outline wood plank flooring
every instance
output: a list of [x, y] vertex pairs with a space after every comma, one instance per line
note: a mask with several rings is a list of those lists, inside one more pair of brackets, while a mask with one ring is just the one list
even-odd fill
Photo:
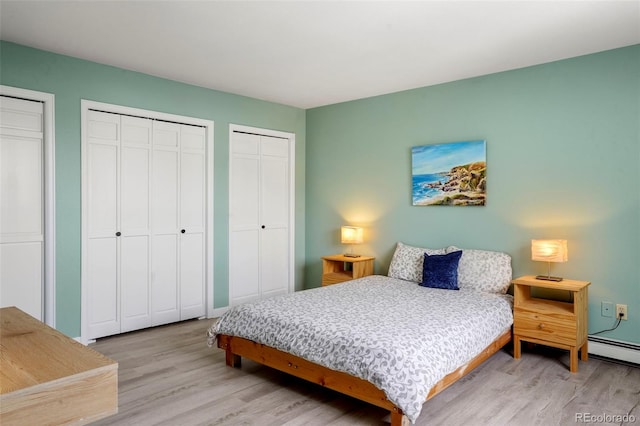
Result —
[[[194, 320], [101, 339], [90, 347], [119, 362], [119, 413], [93, 425], [163, 425], [167, 426], [216, 425], [334, 425], [382, 425], [389, 422], [388, 413], [381, 409], [279, 372], [244, 359], [241, 370], [225, 366], [223, 351], [206, 346], [206, 332], [211, 320]], [[585, 413], [595, 416], [628, 414], [635, 417], [635, 425], [640, 423], [640, 368], [592, 358], [587, 362], [580, 362], [578, 373], [568, 372], [569, 359], [568, 352], [537, 346], [528, 350], [524, 344], [522, 359], [514, 360], [509, 349], [500, 351], [471, 373], [425, 404], [416, 424], [433, 426], [482, 425], [499, 426], [576, 424], [576, 414]], [[606, 420], [597, 424], [634, 424]]]

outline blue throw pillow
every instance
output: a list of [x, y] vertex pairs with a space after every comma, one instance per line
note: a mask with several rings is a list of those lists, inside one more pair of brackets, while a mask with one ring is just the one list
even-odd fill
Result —
[[443, 289], [455, 290], [459, 290], [458, 283], [458, 265], [463, 251], [456, 251], [442, 255], [432, 255], [424, 254], [423, 275], [421, 286]]

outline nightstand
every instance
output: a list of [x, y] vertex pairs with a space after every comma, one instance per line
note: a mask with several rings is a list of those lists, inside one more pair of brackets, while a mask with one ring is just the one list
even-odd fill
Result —
[[348, 257], [340, 254], [322, 257], [323, 266], [322, 275], [322, 286], [330, 285], [367, 276], [373, 274], [375, 258], [366, 256], [354, 257]]
[[[587, 325], [588, 307], [588, 288], [590, 282], [565, 279], [559, 282], [554, 282], [538, 280], [533, 276], [523, 276], [512, 281], [514, 288], [514, 325], [513, 329], [514, 353], [514, 358], [518, 359], [521, 355], [521, 341], [525, 341], [554, 347], [570, 351], [570, 372], [578, 372], [578, 350], [582, 361], [587, 361], [588, 357]], [[570, 291], [572, 298], [572, 302], [565, 302], [531, 297], [531, 288], [541, 288]]]

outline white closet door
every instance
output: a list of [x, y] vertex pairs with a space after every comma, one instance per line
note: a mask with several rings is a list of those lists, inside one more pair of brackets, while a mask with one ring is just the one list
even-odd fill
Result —
[[[210, 278], [211, 261], [206, 254], [211, 242], [207, 233], [211, 219], [206, 215], [211, 205], [207, 189], [212, 163], [210, 140], [213, 123], [183, 117], [163, 115], [164, 120], [151, 111], [135, 110], [85, 101], [83, 105], [83, 227], [82, 288], [83, 292], [82, 339], [87, 340], [206, 315], [206, 284]], [[181, 119], [193, 124], [179, 124]]]
[[0, 307], [16, 306], [36, 318], [43, 321], [43, 275], [44, 243], [43, 206], [43, 106], [41, 102], [27, 101], [1, 96], [0, 101]]
[[88, 211], [86, 275], [88, 281], [86, 301], [87, 305], [89, 338], [93, 338], [120, 333], [120, 294], [118, 274], [118, 250], [119, 242], [117, 234], [119, 232], [118, 201], [120, 140], [120, 116], [101, 112], [89, 111], [87, 118], [87, 183]]
[[261, 229], [260, 216], [260, 161], [259, 152], [260, 136], [256, 135], [234, 132], [231, 141], [230, 206], [229, 224], [230, 228], [229, 279], [229, 296], [231, 305], [240, 304], [260, 298], [260, 233]]
[[261, 255], [260, 259], [261, 267], [261, 291], [263, 296], [272, 296], [287, 293], [289, 286], [289, 164], [289, 140], [281, 138], [262, 136], [260, 141], [261, 147], [261, 219], [263, 227], [261, 234]]
[[231, 145], [230, 200], [230, 290], [230, 304], [234, 305], [258, 299], [286, 293], [289, 291], [291, 270], [290, 259], [290, 190], [292, 183], [290, 172], [290, 139], [233, 131]]
[[206, 272], [205, 243], [206, 217], [205, 219], [206, 203], [205, 183], [206, 179], [206, 136], [204, 127], [181, 125], [180, 196], [180, 220], [181, 224], [180, 247], [180, 319], [183, 320], [203, 316], [205, 312], [205, 282]]
[[120, 216], [120, 262], [121, 268], [120, 277], [121, 299], [121, 333], [151, 326], [150, 285], [150, 207], [149, 203], [150, 191], [150, 163], [152, 124], [151, 119], [121, 116]]
[[179, 289], [178, 284], [179, 224], [180, 125], [173, 123], [154, 121], [153, 126], [153, 161], [152, 234], [152, 294], [151, 298], [152, 308], [152, 325], [160, 325], [180, 320]]

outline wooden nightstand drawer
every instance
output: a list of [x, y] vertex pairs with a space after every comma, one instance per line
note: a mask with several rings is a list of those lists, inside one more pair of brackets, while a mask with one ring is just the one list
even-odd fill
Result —
[[[514, 358], [518, 359], [521, 355], [521, 340], [570, 350], [570, 372], [578, 372], [578, 351], [583, 362], [588, 360], [587, 324], [588, 318], [588, 288], [590, 282], [565, 279], [559, 282], [540, 280], [533, 276], [525, 276], [513, 280], [514, 290], [514, 322], [513, 329], [514, 351]], [[571, 302], [566, 302], [534, 297], [531, 292], [531, 288], [544, 288], [571, 292]]]
[[576, 320], [572, 317], [564, 318], [561, 316], [554, 316], [516, 309], [514, 316], [514, 334], [571, 346], [576, 344], [577, 330]]

